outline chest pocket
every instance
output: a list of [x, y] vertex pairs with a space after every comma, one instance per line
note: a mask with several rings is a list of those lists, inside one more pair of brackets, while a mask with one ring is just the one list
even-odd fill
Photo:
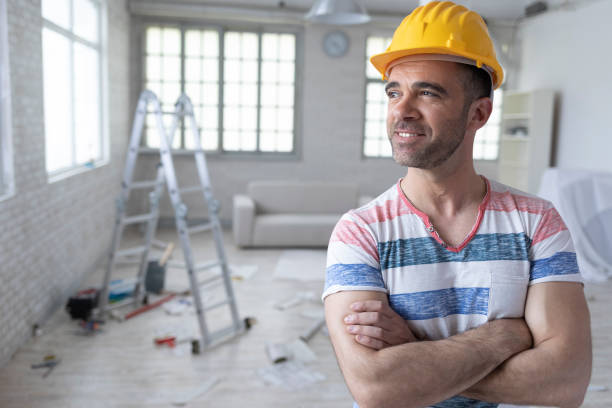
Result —
[[504, 318], [516, 318], [523, 317], [524, 313], [526, 297], [529, 281], [529, 262], [503, 262], [495, 266], [491, 271], [491, 285], [489, 303], [488, 320]]

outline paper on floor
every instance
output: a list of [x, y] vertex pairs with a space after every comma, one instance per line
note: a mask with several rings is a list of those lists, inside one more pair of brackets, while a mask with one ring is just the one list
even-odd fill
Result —
[[326, 376], [321, 373], [306, 367], [299, 361], [289, 361], [258, 369], [257, 373], [262, 380], [268, 385], [279, 386], [290, 391], [295, 391], [325, 380]]

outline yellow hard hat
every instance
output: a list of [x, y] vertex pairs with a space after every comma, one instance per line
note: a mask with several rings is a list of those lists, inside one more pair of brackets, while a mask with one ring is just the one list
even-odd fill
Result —
[[431, 57], [438, 54], [442, 60], [448, 59], [470, 64], [483, 68], [491, 74], [493, 89], [497, 89], [501, 85], [504, 76], [502, 67], [497, 60], [494, 47], [484, 20], [476, 13], [449, 1], [433, 1], [417, 8], [401, 22], [395, 32], [390, 45], [385, 52], [371, 57], [370, 61], [386, 81], [388, 72], [393, 62], [403, 57], [423, 54], [427, 54]]

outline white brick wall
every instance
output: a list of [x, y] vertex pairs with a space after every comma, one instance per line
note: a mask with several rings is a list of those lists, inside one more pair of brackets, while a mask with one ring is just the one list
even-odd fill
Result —
[[56, 309], [63, 306], [67, 298], [78, 286], [82, 278], [93, 270], [97, 264], [105, 258], [114, 217], [114, 199], [117, 194], [131, 118], [129, 98], [129, 16], [125, 0], [108, 0], [109, 129], [111, 160], [108, 165], [49, 184], [47, 180], [45, 164], [40, 0], [8, 0], [9, 56], [10, 62], [16, 195], [0, 204], [0, 366], [7, 361], [20, 345], [30, 336], [32, 325], [43, 322]]

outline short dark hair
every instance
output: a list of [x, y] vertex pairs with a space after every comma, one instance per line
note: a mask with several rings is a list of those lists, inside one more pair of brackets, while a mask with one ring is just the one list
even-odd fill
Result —
[[458, 64], [462, 66], [462, 70], [464, 73], [463, 84], [466, 96], [466, 102], [470, 103], [478, 99], [485, 97], [490, 97], [492, 89], [492, 82], [490, 74], [482, 68], [467, 64]]

